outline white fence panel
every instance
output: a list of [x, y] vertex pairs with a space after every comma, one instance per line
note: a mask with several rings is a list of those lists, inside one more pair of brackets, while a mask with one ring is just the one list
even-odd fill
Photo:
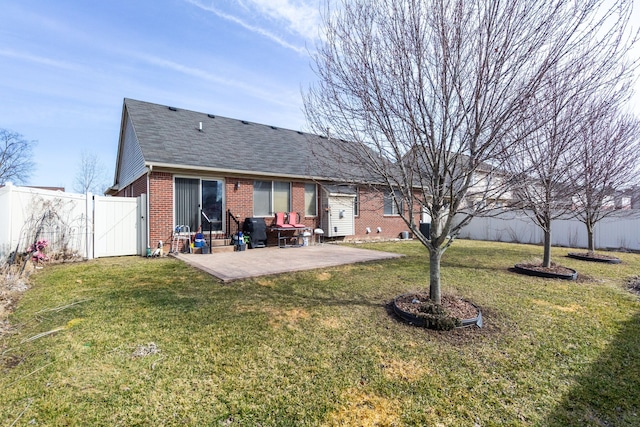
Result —
[[146, 196], [135, 198], [109, 197], [75, 194], [34, 188], [18, 187], [9, 184], [0, 188], [0, 262], [13, 251], [24, 252], [37, 240], [48, 240], [47, 253], [56, 256], [90, 258], [98, 257], [146, 254]]
[[142, 254], [139, 243], [141, 221], [139, 198], [110, 197], [94, 196], [94, 254], [95, 258], [103, 257]]
[[580, 221], [573, 219], [559, 219], [553, 221], [551, 229], [552, 233], [551, 237], [552, 245], [557, 246], [562, 246], [576, 248], [586, 248], [588, 245], [586, 226]]
[[476, 217], [465, 227], [461, 230], [460, 237], [478, 240], [500, 241], [504, 242], [525, 243], [537, 244], [542, 242], [543, 235], [539, 228], [534, 226], [528, 217], [518, 212], [506, 212], [497, 217]]
[[595, 235], [596, 241], [596, 246], [602, 248], [624, 248], [632, 250], [640, 250], [640, 212], [636, 211], [634, 215], [623, 219], [613, 218], [607, 218], [599, 223], [596, 227]]
[[[0, 189], [0, 259], [2, 259], [11, 252], [11, 231], [12, 227], [11, 212], [11, 189], [6, 186], [1, 188]], [[2, 264], [1, 260], [0, 264]]]
[[49, 251], [84, 257], [88, 255], [87, 236], [90, 225], [88, 221], [85, 196], [63, 192], [23, 187], [17, 187], [9, 184], [0, 190], [0, 219], [2, 223], [0, 229], [0, 256], [5, 256], [13, 251], [24, 252], [36, 240], [47, 240], [49, 244]]
[[[476, 217], [460, 232], [460, 237], [470, 239], [522, 243], [539, 244], [543, 243], [543, 232], [528, 216], [521, 212], [505, 212], [496, 217]], [[606, 218], [597, 223], [594, 231], [596, 248], [603, 249], [617, 249], [640, 250], [640, 211], [622, 211], [618, 215]], [[560, 219], [552, 222], [552, 245], [579, 248], [587, 248], [587, 235], [585, 225], [576, 219]]]

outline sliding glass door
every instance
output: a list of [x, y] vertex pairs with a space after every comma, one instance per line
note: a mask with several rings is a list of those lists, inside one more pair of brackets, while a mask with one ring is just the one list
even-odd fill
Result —
[[206, 218], [202, 215], [201, 222], [203, 231], [209, 231], [210, 227], [212, 231], [221, 231], [223, 226], [223, 181], [219, 180], [201, 180], [202, 192], [202, 210]]
[[175, 217], [176, 225], [185, 225], [189, 226], [191, 231], [196, 231], [201, 225], [203, 231], [209, 231], [210, 225], [212, 231], [222, 231], [224, 218], [223, 214], [224, 210], [224, 180], [209, 180], [189, 178], [181, 178], [175, 177]]

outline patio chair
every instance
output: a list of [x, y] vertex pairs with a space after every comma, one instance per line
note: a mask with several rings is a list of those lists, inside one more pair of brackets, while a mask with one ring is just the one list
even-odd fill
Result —
[[305, 224], [300, 224], [297, 222], [298, 218], [298, 216], [297, 212], [289, 212], [287, 217], [288, 221], [287, 220], [288, 224], [295, 228], [306, 228]]
[[284, 212], [277, 212], [275, 215], [275, 222], [273, 226], [273, 227], [278, 228], [295, 228], [294, 226], [288, 223], [285, 223], [284, 216]]

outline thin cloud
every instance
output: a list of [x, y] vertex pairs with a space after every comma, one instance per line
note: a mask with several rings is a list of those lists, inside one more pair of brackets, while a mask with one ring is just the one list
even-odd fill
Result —
[[6, 57], [39, 64], [57, 68], [67, 70], [74, 71], [78, 71], [82, 69], [82, 68], [72, 63], [60, 61], [45, 57], [33, 55], [28, 53], [18, 52], [13, 51], [9, 50], [0, 50], [0, 56]]
[[[234, 87], [258, 98], [263, 99], [275, 104], [288, 106], [290, 103], [289, 97], [273, 97], [273, 91], [261, 90], [236, 80], [224, 78], [201, 69], [187, 66], [176, 62], [155, 56], [134, 54], [136, 57], [150, 64], [174, 71], [200, 79], [216, 83], [223, 86]], [[284, 93], [284, 91], [279, 91], [279, 93]]]
[[249, 8], [257, 10], [260, 14], [285, 25], [289, 31], [311, 41], [315, 40], [317, 37], [320, 18], [317, 2], [310, 2], [303, 0], [246, 0], [244, 1], [254, 7], [248, 6]]
[[[307, 49], [304, 47], [297, 46], [285, 40], [281, 37], [264, 28], [249, 23], [245, 20], [237, 16], [226, 13], [216, 8], [212, 5], [208, 6], [203, 4], [197, 0], [183, 0], [201, 9], [212, 13], [221, 18], [238, 25], [249, 31], [250, 31], [266, 38], [280, 45], [281, 46], [303, 55], [307, 55]], [[270, 17], [284, 18], [284, 10], [280, 9], [281, 13], [276, 13], [279, 9], [275, 8], [270, 8], [258, 7], [263, 13], [267, 12]], [[295, 16], [291, 13], [288, 13], [288, 16]], [[259, 6], [262, 6], [258, 3], [255, 3]], [[285, 19], [290, 23], [289, 19]]]

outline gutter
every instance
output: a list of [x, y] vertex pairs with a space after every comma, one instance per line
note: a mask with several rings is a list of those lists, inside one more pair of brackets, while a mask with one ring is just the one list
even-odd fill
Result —
[[154, 167], [177, 171], [178, 170], [185, 170], [197, 172], [208, 172], [216, 174], [236, 175], [265, 176], [291, 179], [323, 181], [330, 181], [335, 180], [331, 178], [315, 176], [274, 173], [261, 171], [230, 169], [205, 167], [201, 166], [181, 165], [169, 163], [164, 163], [146, 162], [145, 165], [148, 169]]

